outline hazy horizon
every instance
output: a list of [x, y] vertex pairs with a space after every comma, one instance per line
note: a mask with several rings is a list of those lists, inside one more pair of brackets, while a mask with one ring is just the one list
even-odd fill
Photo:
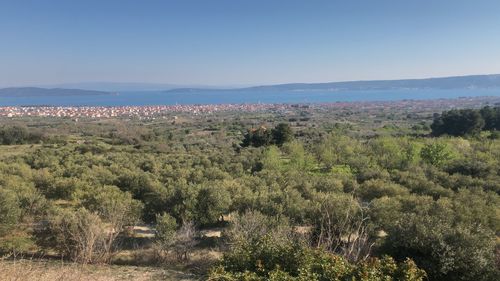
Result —
[[36, 87], [41, 88], [64, 88], [87, 89], [91, 90], [100, 88], [104, 88], [99, 90], [105, 91], [107, 87], [111, 88], [116, 87], [131, 87], [133, 91], [137, 89], [144, 90], [164, 90], [188, 87], [188, 88], [225, 89], [233, 89], [258, 86], [267, 86], [293, 84], [314, 84], [348, 82], [384, 81], [413, 80], [420, 80], [442, 78], [477, 76], [493, 76], [500, 75], [500, 73], [488, 73], [486, 74], [471, 74], [446, 76], [420, 77], [407, 78], [389, 79], [371, 79], [353, 80], [331, 81], [314, 82], [302, 81], [293, 81], [282, 83], [272, 83], [268, 84], [264, 83], [246, 84], [222, 84], [218, 85], [200, 84], [185, 84], [157, 82], [140, 82], [94, 81], [70, 82], [58, 84], [31, 84], [0, 86], [0, 88]]

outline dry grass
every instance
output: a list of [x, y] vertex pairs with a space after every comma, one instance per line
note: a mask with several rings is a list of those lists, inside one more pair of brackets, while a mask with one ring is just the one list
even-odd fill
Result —
[[222, 233], [225, 228], [221, 227], [217, 228], [214, 228], [203, 230], [200, 231], [200, 235], [203, 237], [214, 238], [220, 238], [222, 235]]
[[104, 281], [133, 280], [142, 281], [151, 280], [180, 281], [197, 280], [195, 276], [179, 272], [157, 268], [145, 267], [119, 266], [100, 266], [72, 264], [65, 264], [54, 262], [40, 261], [22, 260], [20, 261], [0, 261], [0, 280], [5, 281], [84, 281], [90, 280], [93, 281]]
[[[220, 227], [201, 231], [201, 242], [190, 252], [188, 260], [179, 260], [173, 251], [169, 252], [162, 260], [158, 260], [154, 250], [149, 244], [133, 246], [117, 252], [112, 261], [112, 265], [89, 265], [39, 258], [24, 258], [13, 260], [12, 256], [0, 257], [0, 281], [79, 281], [90, 280], [95, 281], [136, 280], [140, 281], [147, 280], [177, 281], [186, 280], [202, 280], [202, 276], [221, 258], [222, 254], [218, 248], [216, 240], [219, 239], [224, 228]], [[149, 240], [154, 237], [154, 230], [151, 226], [143, 225], [132, 228], [133, 237]], [[58, 202], [62, 205], [66, 202]]]
[[222, 258], [222, 253], [216, 249], [197, 249], [191, 252], [188, 260], [179, 260], [173, 251], [160, 258], [156, 256], [153, 249], [137, 249], [135, 250], [121, 251], [114, 257], [113, 264], [130, 265], [141, 267], [146, 267], [154, 265], [154, 266], [172, 269], [176, 271], [193, 273], [197, 275], [204, 275], [216, 262]]

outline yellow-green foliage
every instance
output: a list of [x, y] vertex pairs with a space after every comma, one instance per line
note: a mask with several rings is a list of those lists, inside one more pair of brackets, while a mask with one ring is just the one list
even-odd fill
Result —
[[349, 263], [343, 258], [321, 250], [312, 250], [298, 243], [291, 242], [287, 243], [277, 243], [269, 236], [265, 236], [251, 244], [245, 243], [235, 246], [232, 251], [224, 255], [221, 265], [212, 269], [209, 275], [209, 280], [269, 280], [318, 281], [335, 280], [384, 281], [390, 280], [399, 281], [418, 281], [425, 280], [426, 275], [424, 271], [418, 268], [412, 260], [406, 260], [401, 263], [397, 263], [391, 258], [386, 256], [381, 259], [373, 258], [357, 264]]

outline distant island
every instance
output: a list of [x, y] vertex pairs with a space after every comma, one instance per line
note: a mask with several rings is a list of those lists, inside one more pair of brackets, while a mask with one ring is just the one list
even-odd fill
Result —
[[489, 89], [500, 88], [500, 73], [493, 75], [481, 75], [459, 76], [439, 78], [416, 79], [394, 80], [353, 81], [341, 82], [315, 83], [295, 83], [272, 85], [258, 86], [233, 89], [218, 89], [196, 88], [181, 88], [168, 90], [165, 92], [198, 92], [229, 91], [233, 92], [237, 91], [246, 92], [294, 92], [333, 91], [358, 91], [391, 90], [411, 90], [440, 89], [444, 90], [461, 89]]
[[0, 89], [0, 97], [40, 97], [73, 96], [84, 96], [111, 95], [114, 94], [110, 92], [91, 90], [71, 89], [57, 88], [51, 88], [51, 89], [35, 87], [15, 87], [11, 88], [6, 88]]

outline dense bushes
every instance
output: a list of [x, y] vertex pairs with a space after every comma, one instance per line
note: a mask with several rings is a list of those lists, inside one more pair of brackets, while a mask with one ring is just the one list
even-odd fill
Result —
[[6, 233], [18, 223], [21, 215], [22, 210], [21, 210], [19, 202], [14, 192], [1, 188], [0, 189], [0, 235], [4, 235]]
[[0, 144], [7, 145], [21, 144], [32, 143], [39, 143], [43, 139], [43, 135], [39, 132], [29, 131], [26, 127], [20, 126], [4, 126], [0, 128]]
[[489, 202], [491, 195], [461, 191], [454, 199], [444, 198], [436, 201], [431, 198], [413, 196], [396, 199], [392, 202], [385, 201], [386, 206], [378, 206], [377, 209], [383, 208], [395, 210], [399, 209], [398, 219], [386, 221], [383, 229], [388, 233], [381, 251], [399, 259], [410, 256], [435, 280], [494, 280], [495, 270], [494, 254], [495, 244], [494, 232], [500, 225], [497, 217], [493, 213], [494, 205], [500, 203], [496, 200]]
[[[270, 138], [263, 146], [255, 145], [263, 140], [251, 141], [247, 148], [239, 145], [244, 136], [229, 130], [229, 126], [220, 125], [218, 131], [206, 131], [205, 120], [188, 128], [180, 127], [168, 138], [160, 126], [141, 126], [137, 134], [145, 136], [139, 145], [115, 144], [101, 125], [93, 125], [98, 134], [75, 135], [64, 145], [2, 147], [13, 152], [0, 155], [0, 224], [1, 240], [8, 236], [22, 237], [25, 241], [36, 240], [39, 251], [53, 253], [82, 262], [108, 262], [119, 248], [120, 237], [128, 235], [127, 227], [141, 221], [156, 227], [155, 249], [159, 258], [174, 253], [179, 259], [187, 259], [198, 240], [198, 230], [214, 226], [233, 225], [223, 235], [231, 242], [223, 245], [228, 249], [220, 266], [212, 271], [212, 277], [227, 280], [246, 277], [250, 280], [278, 279], [283, 280], [327, 280], [336, 276], [341, 280], [385, 280], [388, 275], [394, 280], [421, 280], [421, 271], [416, 267], [426, 270], [429, 280], [491, 280], [495, 273], [495, 240], [500, 232], [498, 213], [500, 186], [500, 140], [481, 134], [471, 137], [431, 137], [382, 131], [361, 132], [359, 128], [338, 126], [328, 129], [326, 124], [300, 128], [292, 141], [285, 125], [266, 133]], [[9, 249], [21, 244], [10, 243]]]
[[409, 281], [416, 281], [425, 280], [426, 275], [424, 271], [418, 268], [413, 261], [407, 260], [398, 264], [392, 258], [385, 256], [381, 259], [374, 258], [358, 264], [351, 264], [341, 257], [319, 250], [314, 250], [295, 245], [281, 246], [275, 247], [269, 238], [265, 237], [255, 246], [239, 250], [234, 250], [223, 257], [222, 265], [213, 269], [210, 273], [209, 280], [251, 280], [300, 281], [343, 280], [363, 280], [376, 281], [380, 280]]
[[333, 254], [322, 249], [313, 249], [308, 247], [304, 237], [286, 225], [272, 218], [264, 217], [258, 213], [252, 212], [236, 218], [234, 224], [231, 228], [229, 237], [231, 247], [229, 251], [225, 253], [219, 266], [215, 267], [210, 273], [209, 280], [331, 280], [403, 280], [410, 281], [425, 280], [425, 272], [420, 269], [409, 259], [398, 265], [391, 257], [385, 257], [381, 259], [371, 258], [356, 264], [348, 262], [345, 258]]

